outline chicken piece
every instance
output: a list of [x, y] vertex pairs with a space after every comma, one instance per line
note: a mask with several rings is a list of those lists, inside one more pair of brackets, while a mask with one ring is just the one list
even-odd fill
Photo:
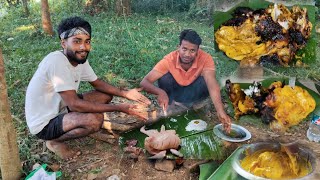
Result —
[[255, 32], [257, 32], [258, 36], [260, 36], [262, 41], [265, 42], [273, 40], [278, 36], [283, 36], [283, 33], [282, 26], [276, 22], [272, 20], [273, 19], [269, 16], [264, 16], [264, 17], [260, 19], [257, 23], [255, 27]]
[[268, 106], [274, 108], [274, 116], [276, 120], [271, 123], [271, 128], [276, 130], [285, 131], [286, 129], [299, 123], [311, 113], [315, 109], [316, 103], [312, 96], [305, 90], [298, 86], [292, 88], [287, 85], [282, 88], [274, 88], [274, 93], [273, 104], [269, 103]]
[[259, 111], [258, 108], [255, 107], [256, 104], [254, 100], [251, 98], [247, 96], [245, 96], [245, 100], [243, 101], [240, 100], [238, 103], [238, 107], [242, 115], [243, 114], [248, 114], [257, 113]]
[[272, 90], [276, 88], [280, 88], [284, 87], [284, 82], [278, 81], [276, 81], [272, 83], [271, 84], [268, 88], [270, 90]]
[[234, 109], [234, 117], [237, 121], [239, 118], [241, 114], [242, 116], [242, 114], [241, 110], [240, 110], [238, 105], [240, 101], [244, 101], [245, 97], [245, 95], [243, 91], [241, 89], [240, 84], [235, 83], [231, 83], [230, 79], [226, 80], [226, 87], [227, 93], [232, 104]]
[[312, 24], [309, 20], [306, 7], [302, 9], [298, 6], [293, 6], [292, 10], [293, 14], [293, 21], [295, 22], [293, 26], [294, 26], [294, 30], [295, 29], [302, 33], [303, 37], [307, 38], [306, 39], [310, 37], [312, 28]]
[[[257, 108], [257, 104], [253, 98], [255, 98], [256, 98], [258, 91], [261, 92], [259, 91], [261, 90], [256, 88], [261, 87], [259, 83], [254, 83], [253, 87], [252, 85], [251, 87], [252, 93], [249, 92], [250, 96], [249, 96], [245, 94], [244, 90], [241, 89], [240, 84], [235, 83], [231, 83], [231, 81], [227, 79], [226, 83], [226, 87], [229, 98], [233, 106], [234, 110], [234, 117], [237, 121], [241, 115], [257, 113], [260, 110]], [[248, 91], [250, 90], [249, 88]]]
[[219, 49], [226, 53], [227, 56], [233, 59], [238, 60], [242, 60], [246, 58], [256, 59], [258, 61], [259, 57], [267, 52], [266, 49], [265, 43], [257, 43], [262, 39], [257, 36], [254, 30], [254, 26], [253, 22], [248, 18], [242, 25], [238, 26], [222, 26], [215, 34], [215, 39], [218, 44]]

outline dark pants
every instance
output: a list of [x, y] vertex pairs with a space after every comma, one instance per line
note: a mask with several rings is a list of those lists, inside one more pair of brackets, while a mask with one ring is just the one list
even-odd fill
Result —
[[174, 78], [171, 73], [167, 73], [158, 80], [158, 84], [159, 88], [163, 89], [168, 95], [169, 97], [169, 104], [171, 104], [173, 100], [177, 102], [178, 102], [189, 105], [196, 102], [203, 100], [209, 96], [208, 88], [204, 79], [201, 75], [193, 82], [190, 85], [186, 86], [182, 86], [178, 84]]

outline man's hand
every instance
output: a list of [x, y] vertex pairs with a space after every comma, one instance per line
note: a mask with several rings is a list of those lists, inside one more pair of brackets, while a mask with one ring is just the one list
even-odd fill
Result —
[[119, 104], [121, 111], [130, 115], [135, 115], [143, 119], [144, 120], [148, 120], [148, 110], [147, 106], [145, 106], [141, 104], [132, 104], [122, 103], [124, 104]]
[[230, 133], [231, 129], [231, 118], [224, 112], [220, 112], [219, 114], [218, 112], [218, 117], [223, 126], [224, 130], [228, 133]]
[[168, 107], [169, 102], [169, 98], [166, 92], [164, 90], [163, 93], [160, 93], [157, 98], [158, 103], [161, 108], [163, 108], [163, 111], [166, 112]]
[[146, 105], [150, 105], [151, 103], [151, 101], [149, 99], [139, 92], [140, 90], [141, 92], [142, 88], [134, 88], [136, 89], [131, 89], [127, 91], [125, 91], [125, 97], [128, 99], [136, 101], [139, 103]]

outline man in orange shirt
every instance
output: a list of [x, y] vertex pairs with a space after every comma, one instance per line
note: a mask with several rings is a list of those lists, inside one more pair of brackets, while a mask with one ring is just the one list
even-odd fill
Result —
[[[212, 101], [216, 109], [219, 120], [223, 123], [224, 128], [229, 132], [231, 127], [231, 120], [224, 110], [223, 104], [221, 100], [220, 88], [215, 76], [215, 66], [211, 55], [200, 49], [200, 45], [202, 41], [199, 35], [194, 31], [190, 29], [186, 29], [181, 32], [180, 37], [180, 42], [177, 50], [172, 52], [167, 55], [160, 61], [156, 65], [143, 79], [140, 84], [147, 92], [157, 95], [158, 104], [166, 111], [169, 105], [174, 101], [188, 105], [192, 105], [192, 103], [203, 100], [210, 95]], [[153, 83], [158, 80], [158, 87], [153, 84]]]

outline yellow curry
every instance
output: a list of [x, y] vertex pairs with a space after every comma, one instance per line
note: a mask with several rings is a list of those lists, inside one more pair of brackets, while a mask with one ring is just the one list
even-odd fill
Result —
[[250, 155], [247, 155], [241, 162], [242, 168], [251, 173], [257, 176], [266, 178], [275, 179], [290, 179], [303, 177], [307, 175], [312, 169], [311, 164], [308, 160], [303, 157], [299, 157], [295, 154], [287, 153], [283, 148], [279, 151], [265, 150], [261, 150], [257, 151]]

